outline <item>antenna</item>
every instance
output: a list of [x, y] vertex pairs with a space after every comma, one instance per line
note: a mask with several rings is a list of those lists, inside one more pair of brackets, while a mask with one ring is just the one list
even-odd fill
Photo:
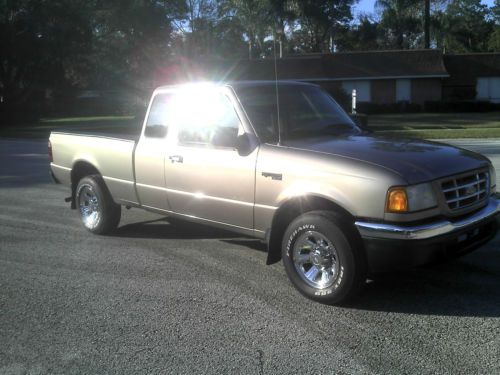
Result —
[[278, 78], [277, 66], [276, 49], [276, 37], [277, 31], [275, 30], [273, 37], [273, 41], [274, 63], [275, 82], [276, 100], [277, 113], [278, 135], [278, 145], [281, 145], [281, 129], [280, 112], [279, 99]]

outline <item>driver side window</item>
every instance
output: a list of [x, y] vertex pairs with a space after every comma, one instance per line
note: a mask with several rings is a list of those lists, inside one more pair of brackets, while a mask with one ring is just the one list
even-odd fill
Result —
[[178, 123], [178, 138], [179, 144], [187, 146], [208, 147], [235, 147], [240, 127], [240, 121], [230, 100], [227, 96], [219, 92], [210, 90], [202, 95], [180, 97], [180, 101], [185, 101], [176, 108], [185, 108], [182, 114], [182, 118]]

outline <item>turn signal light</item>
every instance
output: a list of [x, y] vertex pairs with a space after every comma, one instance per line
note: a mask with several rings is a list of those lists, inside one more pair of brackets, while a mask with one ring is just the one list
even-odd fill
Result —
[[387, 199], [386, 211], [395, 213], [408, 212], [408, 200], [405, 188], [394, 188], [389, 190], [388, 194]]

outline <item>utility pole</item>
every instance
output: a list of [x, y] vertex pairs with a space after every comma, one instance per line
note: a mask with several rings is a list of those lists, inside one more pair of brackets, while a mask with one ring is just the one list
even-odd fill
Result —
[[424, 14], [424, 48], [429, 50], [430, 46], [430, 0], [424, 0], [425, 5]]

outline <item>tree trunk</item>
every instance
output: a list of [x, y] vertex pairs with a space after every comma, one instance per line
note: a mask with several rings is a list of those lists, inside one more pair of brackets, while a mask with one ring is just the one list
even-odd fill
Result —
[[424, 17], [424, 48], [429, 50], [430, 46], [430, 0], [424, 0], [425, 4]]

